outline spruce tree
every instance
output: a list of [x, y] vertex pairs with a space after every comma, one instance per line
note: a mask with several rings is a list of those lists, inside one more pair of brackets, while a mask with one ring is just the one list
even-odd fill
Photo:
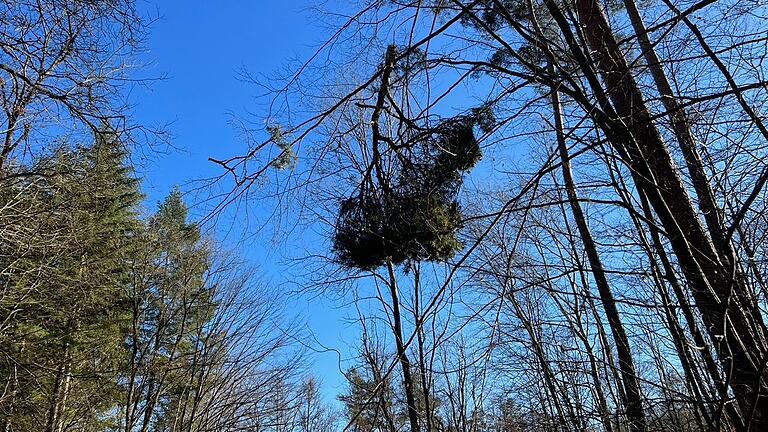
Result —
[[179, 190], [175, 189], [159, 206], [157, 213], [151, 217], [142, 236], [143, 252], [142, 262], [135, 266], [133, 297], [133, 318], [135, 330], [128, 338], [131, 366], [127, 372], [128, 394], [125, 412], [125, 429], [135, 427], [144, 431], [151, 425], [156, 430], [164, 430], [185, 421], [183, 417], [193, 386], [199, 384], [193, 376], [199, 369], [199, 354], [208, 336], [206, 327], [216, 310], [213, 298], [214, 289], [206, 283], [206, 275], [210, 267], [210, 248], [203, 239], [197, 224], [188, 221], [188, 209]]
[[122, 361], [123, 343], [128, 314], [125, 286], [131, 265], [130, 259], [139, 222], [136, 209], [141, 197], [136, 180], [128, 164], [126, 151], [116, 135], [107, 126], [97, 133], [93, 145], [75, 150], [64, 149], [37, 163], [47, 175], [31, 179], [23, 187], [28, 207], [36, 210], [26, 218], [28, 238], [18, 241], [30, 243], [30, 249], [4, 281], [13, 299], [9, 302], [16, 310], [12, 327], [3, 333], [4, 351], [13, 353], [3, 367], [13, 368], [18, 377], [15, 395], [3, 409], [11, 413], [4, 426], [9, 430], [42, 430], [55, 432], [74, 427], [78, 430], [103, 430], [110, 422], [108, 413], [116, 406], [119, 396], [115, 373]]

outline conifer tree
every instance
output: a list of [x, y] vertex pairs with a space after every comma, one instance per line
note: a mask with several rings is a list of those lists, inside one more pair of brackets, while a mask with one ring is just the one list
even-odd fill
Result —
[[165, 430], [178, 421], [178, 417], [184, 410], [185, 398], [189, 396], [190, 375], [207, 334], [206, 327], [216, 309], [212, 298], [214, 290], [206, 284], [205, 276], [210, 267], [210, 251], [196, 224], [188, 222], [188, 207], [184, 204], [180, 190], [176, 189], [160, 204], [158, 211], [148, 222], [141, 239], [145, 247], [135, 266], [131, 291], [133, 329], [127, 339], [130, 366], [126, 370], [127, 393], [124, 424], [124, 430], [143, 429]]
[[125, 285], [138, 222], [136, 207], [141, 197], [136, 180], [127, 162], [126, 152], [117, 136], [106, 127], [97, 133], [93, 146], [74, 150], [60, 150], [47, 160], [37, 162], [49, 174], [28, 181], [23, 186], [28, 206], [37, 210], [25, 223], [29, 226], [20, 242], [28, 242], [32, 249], [6, 278], [4, 282], [10, 295], [2, 305], [15, 307], [13, 325], [3, 332], [2, 342], [8, 359], [2, 366], [11, 368], [17, 378], [14, 396], [2, 407], [9, 414], [4, 426], [8, 430], [41, 430], [56, 432], [75, 427], [79, 430], [101, 430], [109, 424], [109, 416], [104, 415], [118, 403], [118, 387], [113, 375], [122, 361], [122, 342], [127, 322]]

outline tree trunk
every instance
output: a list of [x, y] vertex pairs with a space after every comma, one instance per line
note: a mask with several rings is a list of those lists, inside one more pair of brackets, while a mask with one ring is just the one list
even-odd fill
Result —
[[553, 91], [551, 98], [555, 122], [557, 141], [562, 167], [562, 173], [569, 202], [578, 231], [590, 264], [591, 269], [613, 338], [616, 345], [617, 356], [626, 398], [625, 403], [626, 414], [630, 430], [634, 432], [640, 432], [646, 430], [646, 424], [642, 401], [642, 395], [630, 346], [621, 318], [593, 238], [582, 209], [578, 201], [578, 196], [572, 176], [566, 142], [563, 128], [560, 102], [558, 91]]
[[690, 287], [725, 370], [729, 372], [730, 386], [742, 410], [758, 429], [768, 427], [768, 390], [766, 367], [766, 348], [763, 343], [762, 322], [754, 323], [761, 318], [738, 307], [732, 307], [735, 293], [746, 291], [727, 264], [723, 262], [698, 219], [667, 148], [653, 123], [637, 84], [633, 78], [600, 6], [595, 0], [577, 0], [576, 6], [583, 30], [591, 50], [598, 54], [595, 64], [601, 73], [618, 118], [602, 126], [611, 144], [625, 156], [638, 186], [646, 195], [669, 237], [671, 245]]
[[400, 362], [403, 374], [404, 388], [406, 394], [407, 410], [410, 424], [411, 432], [420, 432], [418, 414], [415, 400], [413, 380], [411, 374], [411, 366], [406, 353], [404, 344], [400, 310], [398, 289], [393, 264], [387, 260], [387, 267], [389, 275], [389, 286], [392, 300], [393, 322], [398, 358]]
[[758, 314], [753, 294], [748, 291], [743, 270], [737, 256], [723, 222], [722, 211], [717, 203], [702, 161], [686, 110], [680, 105], [648, 35], [648, 33], [634, 0], [624, 0], [625, 6], [645, 59], [664, 106], [669, 114], [673, 130], [684, 159], [697, 199], [698, 207], [702, 214], [711, 239], [724, 265], [732, 271], [740, 282], [734, 286], [739, 302], [744, 309]]
[[45, 432], [60, 432], [61, 417], [63, 414], [66, 398], [69, 388], [69, 382], [71, 378], [70, 371], [71, 367], [70, 350], [70, 344], [68, 340], [64, 346], [64, 351], [62, 355], [62, 362], [59, 366], [56, 371], [49, 407]]

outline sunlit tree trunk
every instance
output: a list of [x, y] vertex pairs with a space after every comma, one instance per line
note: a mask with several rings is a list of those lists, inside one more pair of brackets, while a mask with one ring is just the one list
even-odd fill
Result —
[[729, 382], [740, 406], [757, 428], [768, 424], [768, 398], [764, 397], [768, 392], [763, 326], [761, 318], [737, 306], [739, 292], [747, 292], [745, 288], [737, 286], [740, 282], [727, 262], [723, 262], [707, 233], [700, 223], [666, 145], [653, 124], [640, 91], [626, 63], [600, 6], [595, 0], [577, 0], [576, 7], [582, 30], [591, 49], [596, 55], [595, 65], [601, 73], [617, 116], [626, 123], [623, 127], [615, 120], [602, 125], [610, 142], [622, 154], [633, 171], [634, 180], [645, 194], [665, 229], [676, 257], [689, 283], [699, 309], [725, 369], [730, 373]]
[[571, 172], [570, 163], [563, 127], [559, 94], [555, 90], [551, 97], [555, 123], [558, 147], [566, 191], [577, 229], [590, 264], [591, 270], [611, 331], [615, 343], [625, 396], [625, 408], [630, 430], [639, 432], [646, 430], [646, 422], [643, 410], [642, 394], [634, 361], [628, 338], [601, 260], [581, 206]]

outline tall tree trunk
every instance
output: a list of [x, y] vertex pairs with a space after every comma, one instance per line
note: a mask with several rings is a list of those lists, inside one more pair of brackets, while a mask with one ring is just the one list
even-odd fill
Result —
[[684, 158], [697, 200], [698, 206], [703, 216], [708, 231], [715, 247], [724, 265], [731, 269], [740, 281], [734, 288], [742, 307], [754, 314], [759, 314], [753, 293], [749, 292], [744, 273], [723, 222], [722, 210], [717, 203], [707, 175], [704, 169], [702, 158], [685, 109], [679, 103], [655, 50], [641, 16], [634, 0], [624, 0], [625, 6], [645, 59], [664, 106], [669, 115], [674, 133]]
[[[733, 307], [735, 293], [748, 290], [735, 286], [740, 283], [728, 263], [724, 263], [697, 217], [668, 149], [654, 125], [641, 93], [621, 52], [600, 6], [595, 0], [576, 0], [576, 6], [582, 30], [591, 49], [597, 56], [594, 63], [601, 73], [617, 116], [608, 122], [602, 121], [601, 126], [612, 145], [622, 154], [632, 171], [635, 182], [646, 195], [669, 237], [672, 248], [685, 275], [724, 368], [729, 374], [730, 386], [742, 410], [758, 429], [768, 427], [768, 373], [766, 369], [766, 353], [761, 318], [738, 307]], [[588, 68], [582, 52], [576, 52], [581, 67]], [[551, 0], [547, 5], [557, 7]]]
[[389, 276], [389, 287], [392, 301], [393, 321], [393, 328], [395, 335], [396, 345], [398, 358], [401, 365], [403, 376], [405, 395], [406, 393], [407, 410], [411, 432], [420, 432], [418, 414], [415, 400], [413, 380], [411, 373], [411, 366], [404, 346], [398, 289], [393, 263], [387, 260], [387, 268]]
[[691, 128], [685, 108], [681, 107], [658, 57], [647, 30], [634, 0], [624, 0], [624, 4], [634, 31], [637, 36], [641, 50], [664, 106], [670, 118], [672, 127], [680, 149], [683, 155], [694, 190], [698, 199], [698, 205], [713, 241], [722, 250], [731, 249], [726, 241], [721, 214], [721, 210], [717, 204], [708, 177], [704, 171], [702, 159], [697, 147], [697, 143]]
[[48, 412], [45, 431], [48, 432], [59, 432], [60, 426], [67, 394], [69, 389], [70, 372], [71, 366], [70, 349], [70, 342], [66, 341], [64, 347], [61, 363], [56, 370]]
[[629, 341], [627, 336], [601, 260], [582, 209], [578, 201], [578, 196], [571, 172], [570, 163], [563, 127], [559, 93], [555, 91], [550, 95], [554, 114], [558, 149], [562, 166], [562, 173], [569, 202], [578, 231], [590, 264], [591, 269], [613, 338], [616, 345], [617, 356], [626, 398], [625, 405], [626, 414], [630, 430], [636, 432], [645, 431], [647, 423], [643, 409], [642, 395]]
[[[764, 140], [768, 141], [768, 126], [747, 101], [744, 89], [738, 85], [734, 76], [712, 48], [697, 26], [673, 4], [667, 0], [661, 1], [688, 27], [707, 56], [716, 66], [744, 112], [749, 118], [751, 123], [762, 136]], [[768, 181], [768, 167], [764, 167], [758, 177], [754, 179], [755, 183], [750, 193], [734, 216], [726, 233], [726, 239], [730, 239], [733, 234], [739, 227], [743, 218], [754, 201], [760, 195]], [[762, 326], [763, 333], [768, 331]]]
[[62, 393], [61, 400], [58, 406], [57, 421], [55, 432], [63, 432], [64, 428], [64, 422], [63, 418], [66, 410], [71, 388], [72, 376], [72, 361], [70, 356], [67, 360], [66, 367], [64, 373], [64, 382], [62, 388]]

